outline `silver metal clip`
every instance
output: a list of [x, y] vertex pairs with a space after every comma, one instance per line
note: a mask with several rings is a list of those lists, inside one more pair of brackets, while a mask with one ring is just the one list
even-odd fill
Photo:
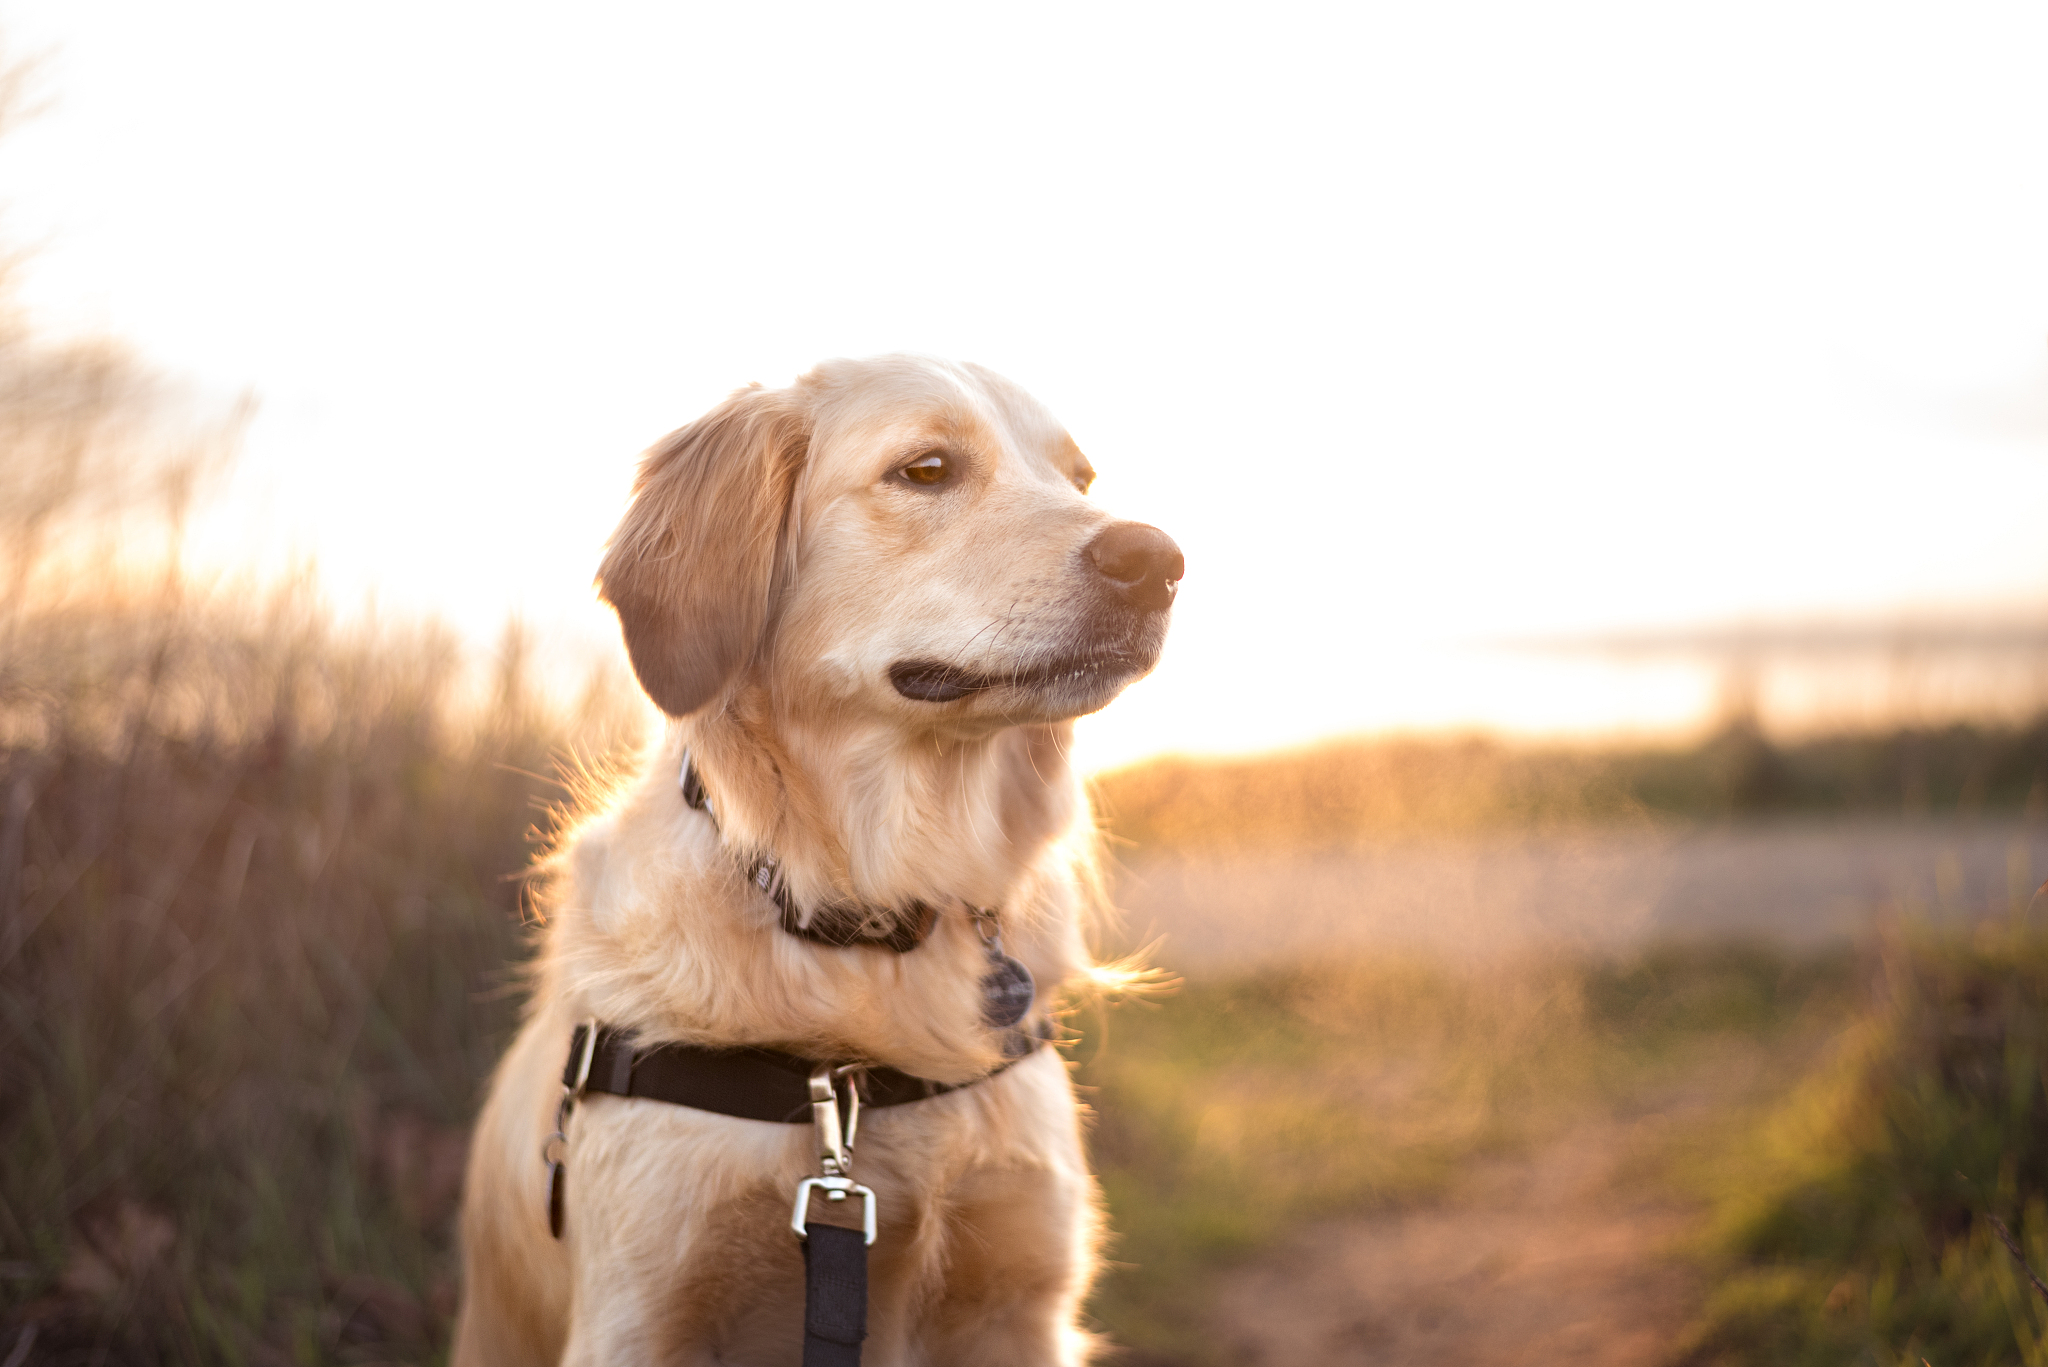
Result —
[[[857, 1133], [860, 1101], [857, 1080], [845, 1076], [851, 1069], [822, 1065], [809, 1077], [809, 1091], [822, 1176], [803, 1179], [797, 1189], [790, 1227], [800, 1240], [807, 1239], [808, 1206], [813, 1191], [822, 1192], [830, 1202], [843, 1202], [850, 1194], [861, 1197], [863, 1204], [863, 1230], [866, 1244], [873, 1245], [877, 1236], [876, 1202], [873, 1190], [853, 1182], [850, 1176], [852, 1147]], [[848, 1114], [842, 1130], [837, 1082], [844, 1076], [848, 1092]]]
[[809, 1078], [809, 1091], [815, 1133], [818, 1141], [820, 1165], [826, 1177], [845, 1176], [851, 1171], [851, 1151], [856, 1141], [860, 1112], [859, 1087], [854, 1079], [846, 1078], [848, 1107], [843, 1129], [837, 1092], [838, 1080], [851, 1070], [847, 1067], [835, 1068], [822, 1064]]

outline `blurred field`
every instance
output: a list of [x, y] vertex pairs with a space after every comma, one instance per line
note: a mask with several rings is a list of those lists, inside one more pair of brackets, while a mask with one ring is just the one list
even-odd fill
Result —
[[1419, 951], [1466, 962], [1534, 951], [1606, 953], [1670, 941], [1762, 937], [1787, 946], [1822, 945], [1868, 934], [1890, 920], [1958, 921], [2003, 914], [2048, 875], [2048, 716], [2027, 725], [1954, 725], [1935, 732], [1829, 736], [1779, 748], [1751, 727], [1733, 726], [1699, 744], [1651, 749], [1520, 749], [1486, 739], [1359, 741], [1246, 760], [1161, 760], [1104, 776], [1096, 784], [1118, 855], [1117, 892], [1132, 943], [1155, 941], [1165, 961], [1191, 972], [1333, 952]]
[[1115, 1018], [1106, 1051], [1081, 1071], [1102, 1086], [1098, 1154], [1124, 1243], [1097, 1309], [1145, 1364], [1397, 1363], [1788, 1364], [2041, 1363], [2048, 1360], [2048, 1302], [2000, 1236], [2001, 1223], [2035, 1271], [2048, 1267], [2048, 929], [2017, 919], [1961, 935], [1914, 932], [1859, 951], [1794, 957], [1762, 948], [1684, 949], [1591, 964], [1531, 962], [1475, 974], [1375, 963], [1330, 963], [1190, 989], [1177, 1004]]
[[1507, 832], [1552, 835], [1596, 828], [1839, 814], [1916, 818], [2005, 814], [2048, 819], [2048, 710], [2025, 724], [1981, 723], [1820, 735], [1792, 744], [1774, 744], [1745, 713], [1728, 718], [1717, 733], [1692, 745], [1520, 747], [1487, 737], [1352, 739], [1295, 751], [1236, 759], [1163, 758], [1104, 775], [1096, 794], [1119, 839], [1140, 852], [1199, 850], [1208, 854], [1327, 853], [1403, 839]]
[[[1697, 1299], [1698, 1274], [1670, 1260], [1674, 1239], [1694, 1222], [1691, 1196], [1642, 1179], [1614, 1211], [1613, 1169], [1646, 1160], [1677, 1131], [1782, 1093], [1854, 1009], [1857, 965], [1848, 954], [1794, 961], [1764, 950], [1732, 948], [1658, 954], [1622, 964], [1533, 960], [1460, 974], [1426, 962], [1338, 961], [1194, 987], [1169, 1007], [1118, 1016], [1103, 1054], [1081, 1070], [1104, 1086], [1098, 1150], [1124, 1240], [1145, 1256], [1113, 1272], [1098, 1305], [1124, 1339], [1148, 1345], [1143, 1361], [1194, 1363], [1663, 1361]], [[1606, 1259], [1543, 1276], [1559, 1259], [1605, 1243]]]
[[[1943, 885], [2004, 904], [1989, 938], [1895, 940], [1883, 956], [1841, 945], [1654, 948], [1654, 936], [1523, 936], [1478, 955], [1359, 922], [1387, 886], [1344, 877], [1403, 848], [1439, 862], [1502, 841], [1542, 867], [1546, 897], [1593, 896], [1587, 848], [1775, 829], [1645, 812], [1623, 789], [1611, 806], [1337, 840], [1228, 843], [1240, 883], [1187, 874], [1172, 902], [1230, 919], [1208, 958], [1161, 951], [1190, 974], [1180, 993], [1084, 1015], [1076, 1052], [1116, 1242], [1093, 1315], [1133, 1363], [1511, 1362], [1532, 1343], [1585, 1362], [1904, 1362], [1954, 1346], [1948, 1361], [2039, 1361], [2041, 1326], [1983, 1216], [1997, 1214], [2042, 1264], [2041, 933], [2019, 931], [2018, 864]], [[516, 1011], [527, 837], [574, 788], [578, 761], [628, 744], [642, 716], [621, 680], [600, 678], [571, 706], [544, 702], [527, 683], [531, 647], [512, 631], [481, 674], [431, 626], [340, 626], [303, 583], [257, 593], [129, 576], [84, 595], [77, 575], [9, 603], [0, 686], [0, 1235], [1, 1361], [67, 1363], [337, 1363], [441, 1360], [455, 1289], [451, 1223], [469, 1116]], [[1443, 799], [1501, 812], [1447, 743]], [[1109, 778], [1114, 836], [1161, 840]], [[1973, 818], [1994, 849], [2033, 819], [2021, 810]], [[1318, 923], [1293, 894], [1313, 875], [1334, 889]], [[1408, 902], [1416, 918], [1455, 911], [1426, 881]], [[1508, 899], [1492, 912], [1504, 934], [1536, 904]], [[1890, 816], [1883, 849], [1931, 827]], [[1205, 834], [1162, 855], [1198, 870]]]
[[1761, 937], [1786, 947], [1819, 947], [1861, 937], [1902, 919], [1953, 924], [2004, 913], [2048, 872], [2048, 821], [2012, 816], [1902, 818], [1847, 814], [1733, 822], [1661, 823], [1555, 832], [1505, 831], [1399, 839], [1341, 851], [1210, 854], [1200, 850], [1126, 851], [1115, 884], [1131, 944], [1157, 940], [1154, 956], [1182, 971], [1203, 973], [1332, 953], [1421, 952], [1463, 963], [1541, 951], [1604, 954], [1669, 942]]
[[1113, 1273], [1098, 1306], [1145, 1363], [1690, 1364], [2044, 1362], [2048, 1307], [1991, 1222], [2000, 1219], [2037, 1271], [2048, 1265], [2041, 1155], [2048, 1154], [2047, 910], [2033, 892], [2048, 863], [2048, 728], [2039, 723], [1825, 738], [1782, 749], [1740, 727], [1688, 749], [1543, 751], [1478, 740], [1356, 742], [1248, 761], [1160, 761], [1099, 780], [1118, 850], [1128, 937], [1191, 979], [1180, 1001], [1114, 1018], [1107, 1051], [1082, 1074], [1102, 1078], [1105, 1182], [1139, 1256]]

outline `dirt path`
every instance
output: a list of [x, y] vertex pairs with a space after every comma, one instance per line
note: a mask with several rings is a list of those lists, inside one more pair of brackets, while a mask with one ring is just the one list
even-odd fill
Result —
[[1700, 1291], [1695, 1277], [1668, 1255], [1672, 1244], [1692, 1226], [1696, 1213], [1618, 1184], [1617, 1168], [1652, 1132], [1679, 1121], [1686, 1106], [1630, 1121], [1587, 1121], [1521, 1159], [1498, 1161], [1476, 1172], [1455, 1202], [1433, 1209], [1328, 1223], [1304, 1230], [1266, 1257], [1223, 1277], [1216, 1306], [1218, 1331], [1233, 1342], [1229, 1356], [1249, 1367], [1305, 1367], [1353, 1363], [1387, 1367], [1467, 1367], [1571, 1363], [1578, 1367], [1650, 1367], [1667, 1359]]

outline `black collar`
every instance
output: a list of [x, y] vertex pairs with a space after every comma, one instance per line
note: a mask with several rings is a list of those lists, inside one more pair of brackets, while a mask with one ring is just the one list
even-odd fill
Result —
[[[786, 886], [778, 860], [763, 854], [746, 869], [746, 878], [780, 909], [780, 929], [793, 936], [833, 947], [873, 946], [904, 954], [922, 945], [937, 924], [938, 910], [924, 901], [913, 901], [904, 909], [869, 908], [856, 903], [834, 903], [815, 909], [807, 921]], [[1017, 1025], [1028, 1013], [1035, 997], [1035, 983], [1026, 965], [1004, 952], [996, 910], [969, 906], [969, 912], [983, 941], [988, 963], [982, 982], [985, 1024], [1003, 1029]], [[680, 777], [681, 793], [687, 805], [704, 813], [717, 828], [717, 816], [686, 747]]]
[[[833, 947], [870, 946], [886, 948], [900, 954], [919, 948], [937, 924], [938, 909], [916, 899], [903, 908], [874, 908], [855, 903], [833, 903], [814, 909], [807, 919], [786, 885], [779, 862], [773, 855], [761, 855], [746, 869], [746, 879], [779, 907], [781, 929], [791, 935]], [[704, 812], [717, 828], [717, 816], [686, 747], [680, 777], [681, 794], [688, 807]]]

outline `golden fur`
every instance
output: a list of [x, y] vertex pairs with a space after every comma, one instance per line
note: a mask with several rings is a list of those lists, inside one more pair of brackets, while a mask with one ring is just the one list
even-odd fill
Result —
[[[1102, 705], [1155, 660], [1166, 614], [1156, 610], [1099, 660], [1085, 611], [1088, 545], [1114, 521], [1082, 496], [1092, 470], [1067, 434], [1026, 394], [979, 367], [894, 357], [824, 364], [786, 390], [746, 389], [649, 452], [599, 575], [644, 686], [671, 719], [634, 782], [566, 839], [551, 868], [550, 912], [529, 1019], [499, 1068], [476, 1131], [464, 1209], [465, 1296], [452, 1360], [458, 1365], [796, 1362], [802, 1323], [801, 1253], [786, 1224], [792, 1192], [817, 1166], [810, 1128], [736, 1119], [643, 1099], [589, 1096], [570, 1124], [565, 1239], [548, 1237], [542, 1162], [573, 1022], [591, 1016], [656, 1041], [770, 1045], [812, 1057], [880, 1062], [932, 1079], [966, 1083], [1000, 1063], [1002, 1036], [982, 1021], [985, 949], [962, 904], [1000, 907], [1006, 947], [1035, 975], [1038, 1013], [1090, 968], [1082, 934], [1095, 836], [1083, 793], [1065, 758], [1071, 717]], [[871, 1257], [869, 1364], [1072, 1364], [1089, 1354], [1076, 1318], [1093, 1270], [1099, 1222], [1066, 1065], [1049, 1047], [965, 1090], [864, 1116], [853, 1174], [877, 1192], [882, 1232]], [[847, 899], [886, 909], [918, 898], [943, 909], [929, 941], [911, 952], [827, 947], [781, 932], [775, 907], [742, 880], [746, 860], [772, 850], [802, 906]], [[933, 659], [995, 682], [957, 701], [919, 701], [889, 684], [892, 666]], [[688, 745], [714, 803], [719, 826], [679, 800], [677, 770]], [[903, 464], [937, 450], [950, 462], [944, 489], [912, 487]]]

